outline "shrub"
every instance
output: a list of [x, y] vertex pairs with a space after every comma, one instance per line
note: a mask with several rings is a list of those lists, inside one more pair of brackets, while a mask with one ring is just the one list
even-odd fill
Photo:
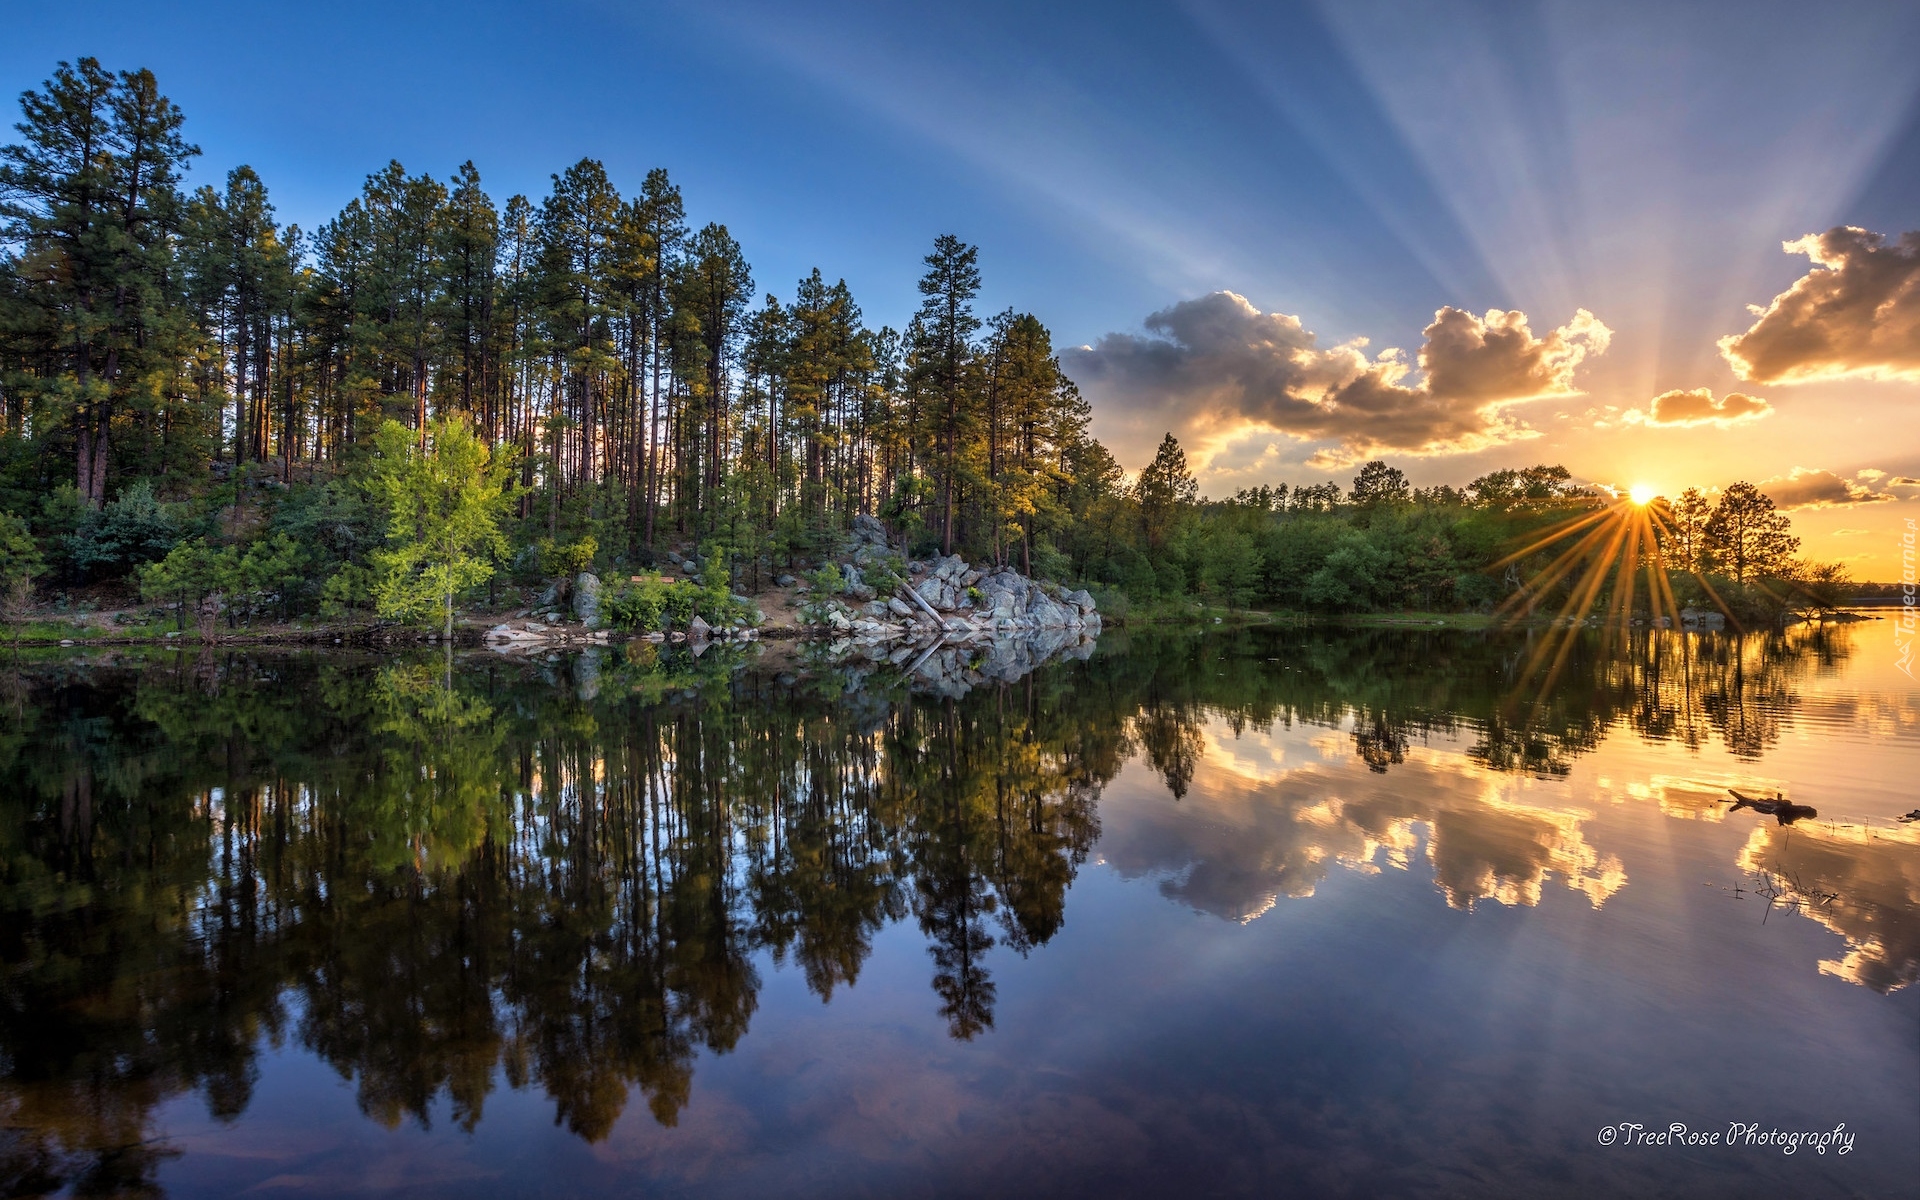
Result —
[[181, 523], [172, 511], [157, 500], [149, 482], [143, 479], [126, 488], [106, 507], [83, 518], [78, 529], [69, 538], [69, 556], [74, 572], [85, 578], [117, 578], [143, 565], [164, 559], [182, 538]]
[[541, 538], [535, 543], [541, 572], [546, 576], [569, 579], [589, 569], [597, 554], [597, 539], [590, 534], [562, 544], [550, 538]]
[[[707, 586], [700, 586], [687, 581], [646, 578], [610, 589], [602, 597], [602, 614], [608, 624], [618, 629], [647, 632], [687, 627], [696, 615], [716, 627], [744, 617], [746, 608], [731, 598], [726, 589], [724, 569], [710, 566]], [[717, 587], [713, 572], [719, 577]]]
[[33, 581], [43, 570], [44, 563], [26, 522], [10, 513], [0, 511], [0, 615], [12, 621], [22, 617], [31, 598]]

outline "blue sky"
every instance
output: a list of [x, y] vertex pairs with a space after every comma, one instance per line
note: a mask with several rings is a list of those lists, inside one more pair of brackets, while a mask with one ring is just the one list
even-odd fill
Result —
[[[1321, 347], [1403, 348], [1416, 387], [1422, 332], [1440, 308], [1522, 310], [1542, 337], [1588, 309], [1612, 336], [1495, 437], [1388, 448], [1417, 481], [1461, 481], [1491, 466], [1548, 458], [1602, 482], [1643, 476], [1664, 487], [1829, 470], [1860, 487], [1860, 470], [1920, 476], [1914, 378], [1846, 374], [1763, 389], [1764, 419], [1668, 425], [1622, 418], [1666, 390], [1744, 387], [1716, 346], [1810, 269], [1781, 243], [1848, 223], [1894, 238], [1920, 223], [1920, 7], [1910, 3], [1172, 4], [493, 4], [165, 5], [81, 1], [8, 5], [0, 82], [11, 94], [39, 84], [57, 59], [93, 54], [110, 67], [149, 66], [187, 113], [202, 181], [249, 162], [266, 178], [282, 218], [312, 228], [389, 158], [445, 175], [471, 157], [494, 195], [543, 194], [549, 174], [593, 155], [629, 190], [651, 166], [670, 169], [695, 221], [722, 220], [744, 245], [761, 289], [786, 293], [808, 268], [847, 278], [871, 323], [900, 323], [914, 306], [918, 259], [939, 232], [981, 245], [986, 307], [1035, 311], [1065, 348], [1144, 331], [1148, 314], [1226, 290], [1254, 312], [1295, 316]], [[1278, 432], [1230, 406], [1202, 421], [1152, 391], [1088, 378], [1103, 433], [1130, 466], [1165, 425], [1180, 425], [1216, 494], [1241, 483], [1328, 476], [1357, 443]], [[1836, 504], [1809, 511], [1816, 523], [1872, 508], [1881, 523], [1908, 504]]]

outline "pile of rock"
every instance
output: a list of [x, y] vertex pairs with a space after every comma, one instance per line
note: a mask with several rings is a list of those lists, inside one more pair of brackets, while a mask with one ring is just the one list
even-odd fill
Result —
[[1050, 659], [1085, 659], [1091, 655], [1096, 641], [1083, 629], [1049, 628], [1014, 637], [999, 637], [978, 642], [948, 636], [930, 641], [905, 642], [870, 639], [838, 638], [819, 650], [822, 662], [840, 673], [843, 689], [858, 690], [870, 677], [884, 679], [904, 674], [912, 691], [957, 698], [982, 683], [1015, 681]]
[[902, 562], [893, 554], [884, 528], [874, 517], [863, 515], [854, 519], [847, 559], [839, 568], [843, 580], [840, 596], [815, 601], [814, 609], [825, 632], [865, 639], [916, 638], [929, 632], [963, 640], [1029, 635], [1042, 630], [1073, 630], [1097, 635], [1101, 622], [1094, 599], [1084, 590], [1069, 591], [1033, 580], [1007, 568], [974, 567], [957, 555], [904, 563], [904, 576], [898, 573]]
[[602, 626], [601, 609], [604, 587], [598, 576], [590, 572], [580, 572], [568, 586], [564, 577], [548, 584], [529, 615], [551, 625], [557, 625], [570, 615], [588, 630], [597, 630]]
[[533, 620], [520, 620], [504, 622], [489, 629], [484, 637], [488, 647], [505, 652], [528, 651], [575, 646], [606, 645], [608, 633], [576, 625], [570, 626], [562, 623], [556, 618]]

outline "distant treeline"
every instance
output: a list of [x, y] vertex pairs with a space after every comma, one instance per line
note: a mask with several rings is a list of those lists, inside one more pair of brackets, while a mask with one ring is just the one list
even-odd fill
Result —
[[[264, 181], [243, 165], [217, 186], [187, 187], [184, 118], [147, 71], [112, 73], [84, 58], [21, 97], [20, 142], [0, 150], [0, 575], [16, 608], [53, 588], [142, 582], [157, 599], [212, 594], [241, 616], [388, 608], [397, 570], [429, 575], [447, 598], [493, 588], [502, 569], [521, 584], [579, 567], [633, 568], [690, 541], [724, 550], [739, 581], [828, 554], [855, 513], [886, 518], [911, 553], [952, 552], [1102, 589], [1112, 605], [1185, 600], [1317, 610], [1488, 606], [1516, 594], [1564, 545], [1506, 563], [1514, 540], [1605, 502], [1552, 467], [1494, 473], [1461, 490], [1412, 490], [1385, 464], [1368, 464], [1347, 495], [1333, 482], [1202, 502], [1172, 435], [1135, 482], [1088, 432], [1089, 407], [1060, 369], [1047, 328], [1030, 313], [979, 314], [977, 249], [950, 235], [936, 238], [918, 285], [925, 302], [900, 330], [868, 325], [847, 286], [813, 270], [786, 299], [757, 293], [745, 254], [722, 223], [691, 225], [678, 187], [659, 169], [624, 197], [597, 160], [584, 159], [554, 177], [550, 195], [494, 202], [470, 161], [445, 180], [388, 163], [335, 218], [312, 232], [278, 224]], [[445, 561], [411, 550], [434, 506], [401, 515], [398, 425], [427, 464], [440, 459], [438, 430], [461, 428], [463, 469], [486, 481], [471, 510], [485, 521]], [[1739, 531], [1670, 565], [1719, 571], [1738, 584], [1813, 577], [1776, 546], [1749, 563]], [[1528, 596], [1531, 603], [1572, 595], [1578, 572]], [[391, 612], [422, 617], [419, 596]]]

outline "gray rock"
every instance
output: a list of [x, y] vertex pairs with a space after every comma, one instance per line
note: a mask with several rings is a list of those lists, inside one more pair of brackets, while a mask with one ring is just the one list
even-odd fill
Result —
[[589, 629], [598, 629], [601, 623], [602, 584], [597, 576], [589, 572], [581, 572], [574, 580], [572, 605], [575, 616]]
[[689, 624], [688, 631], [689, 639], [695, 641], [703, 641], [710, 637], [712, 630], [710, 625], [701, 617], [696, 615]]
[[694, 575], [698, 573], [699, 568], [695, 561], [691, 560], [683, 560], [677, 563], [683, 574], [690, 576]]
[[872, 586], [868, 584], [859, 568], [851, 565], [843, 568], [843, 594], [859, 600], [870, 600], [874, 598], [875, 592]]
[[669, 550], [665, 556], [669, 562], [677, 566], [682, 564], [684, 561], [683, 557], [675, 551]]
[[884, 525], [874, 516], [867, 514], [859, 514], [854, 517], [851, 526], [851, 532], [856, 540], [872, 545], [884, 548], [888, 543], [888, 536]]
[[586, 649], [572, 662], [572, 672], [578, 697], [581, 702], [588, 703], [594, 700], [600, 692], [601, 678], [601, 652], [596, 649]]
[[789, 573], [784, 573], [776, 577], [775, 582], [776, 586], [785, 588], [793, 586], [797, 581], [796, 577]]
[[916, 609], [905, 601], [896, 596], [889, 599], [886, 605], [887, 610], [894, 616], [902, 618], [911, 618], [915, 615]]
[[933, 574], [941, 579], [949, 581], [957, 579], [967, 571], [968, 567], [964, 559], [957, 555], [953, 555], [937, 560], [932, 569]]
[[925, 564], [916, 560], [908, 561], [907, 568], [910, 575], [919, 575], [925, 572], [926, 568]]
[[1095, 611], [1096, 605], [1089, 592], [1083, 589], [1079, 589], [1066, 594], [1063, 598], [1066, 602], [1075, 606], [1083, 613], [1090, 613]]

